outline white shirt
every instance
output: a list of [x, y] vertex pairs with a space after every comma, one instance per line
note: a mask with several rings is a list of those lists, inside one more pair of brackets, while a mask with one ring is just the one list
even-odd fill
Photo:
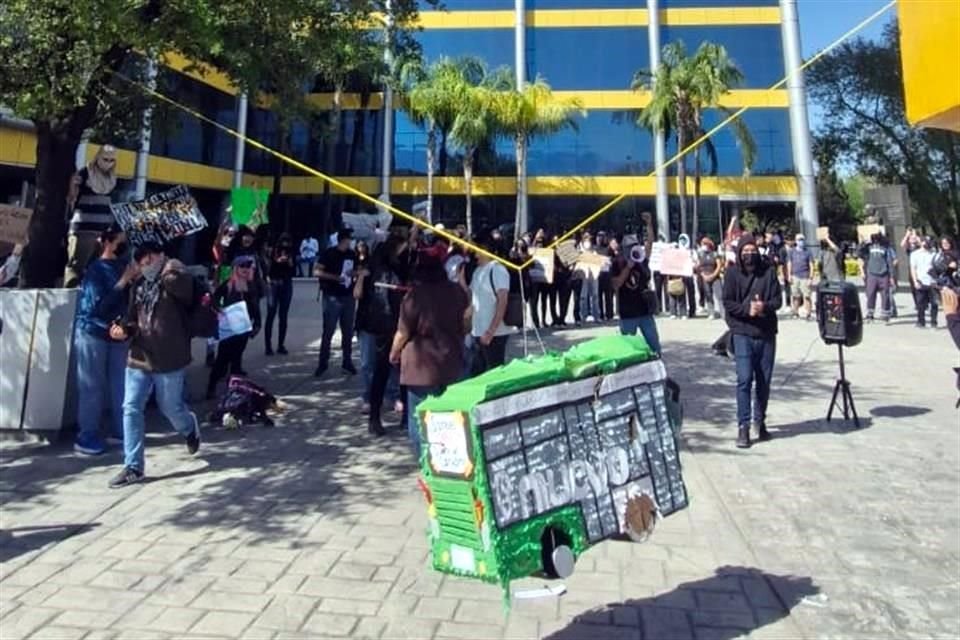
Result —
[[[480, 266], [474, 271], [470, 285], [472, 298], [473, 315], [472, 322], [472, 335], [478, 338], [483, 336], [490, 327], [496, 312], [496, 291], [509, 291], [510, 277], [505, 267], [499, 263], [490, 261], [490, 263]], [[511, 328], [501, 323], [494, 333], [495, 337], [512, 334]], [[490, 287], [492, 279], [494, 287]]]
[[912, 274], [916, 274], [916, 278], [922, 286], [932, 286], [934, 283], [934, 279], [929, 272], [933, 265], [933, 261], [936, 255], [932, 250], [920, 249], [910, 253], [910, 266]]
[[300, 255], [303, 260], [312, 260], [317, 257], [319, 250], [319, 243], [317, 239], [312, 237], [308, 237], [301, 242], [300, 249]]

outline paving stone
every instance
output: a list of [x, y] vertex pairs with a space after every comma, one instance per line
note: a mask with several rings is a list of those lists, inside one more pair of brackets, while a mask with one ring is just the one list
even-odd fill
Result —
[[228, 637], [237, 637], [255, 619], [256, 615], [222, 611], [207, 611], [191, 629], [191, 633], [217, 635]]
[[142, 594], [100, 588], [67, 586], [60, 589], [44, 602], [44, 606], [68, 610], [77, 609], [117, 613], [123, 613], [130, 610], [142, 598]]
[[169, 632], [179, 634], [185, 633], [206, 613], [204, 610], [181, 608], [174, 608], [170, 607], [161, 612], [158, 616], [151, 621], [150, 628], [163, 632]]
[[148, 595], [148, 603], [153, 605], [172, 606], [185, 606], [189, 604], [202, 593], [214, 582], [213, 578], [198, 576], [185, 576], [167, 582], [156, 591]]
[[402, 570], [398, 567], [388, 566], [378, 567], [372, 579], [375, 581], [392, 583], [395, 582], [400, 575]]
[[267, 589], [267, 593], [290, 594], [295, 594], [306, 579], [306, 575], [292, 575], [288, 574], [283, 576], [270, 585]]
[[254, 623], [254, 627], [282, 631], [295, 631], [299, 630], [309, 615], [317, 607], [317, 598], [287, 594], [282, 594], [274, 597], [270, 604], [259, 616]]
[[131, 588], [142, 580], [145, 577], [137, 574], [113, 571], [108, 570], [101, 573], [90, 581], [90, 586], [101, 587], [126, 590]]
[[390, 589], [390, 585], [386, 583], [343, 579], [324, 577], [309, 577], [300, 588], [299, 593], [312, 596], [367, 600], [382, 601]]
[[339, 550], [325, 549], [304, 551], [292, 561], [286, 573], [296, 575], [308, 575], [323, 576], [333, 567], [340, 558], [343, 552]]
[[460, 601], [455, 599], [428, 597], [421, 597], [414, 611], [415, 617], [443, 620], [451, 620], [455, 611], [460, 603]]
[[76, 609], [65, 611], [52, 622], [57, 626], [75, 628], [73, 627], [81, 627], [87, 629], [109, 629], [121, 616], [121, 614], [101, 611], [93, 611]]
[[692, 612], [692, 619], [695, 626], [714, 627], [725, 627], [736, 628], [744, 630], [755, 628], [756, 624], [753, 614], [749, 611], [739, 611], [700, 610]]
[[[607, 640], [641, 640], [641, 634], [639, 630], [622, 627], [590, 625], [574, 622], [564, 628], [544, 637], [550, 640], [596, 640], [600, 638]], [[659, 636], [665, 638], [675, 637], [679, 639], [682, 636]]]
[[726, 611], [733, 610], [739, 612], [750, 612], [750, 606], [745, 596], [741, 593], [724, 593], [699, 590], [694, 591], [699, 610], [716, 611]]
[[259, 561], [247, 561], [236, 570], [232, 576], [242, 578], [259, 579], [267, 581], [275, 581], [285, 573], [288, 563]]
[[335, 578], [362, 580], [366, 581], [372, 579], [378, 567], [371, 564], [362, 564], [350, 562], [345, 562], [341, 560], [330, 571], [328, 575]]
[[349, 636], [356, 626], [359, 620], [356, 616], [320, 612], [316, 612], [307, 620], [303, 627], [305, 631], [317, 634], [334, 637]]
[[330, 598], [323, 598], [319, 603], [317, 610], [321, 612], [352, 614], [357, 615], [372, 616], [377, 614], [381, 607], [380, 603], [374, 601], [350, 599]]
[[[415, 638], [425, 640], [431, 640], [434, 636], [440, 623], [437, 621], [424, 619], [410, 618], [408, 617], [391, 619], [381, 637], [385, 640], [397, 640], [409, 638]], [[488, 628], [487, 632], [492, 634], [492, 630]]]
[[207, 591], [202, 593], [191, 603], [192, 607], [211, 610], [258, 614], [266, 607], [274, 596], [265, 594], [254, 594], [226, 593], [214, 591]]
[[43, 608], [31, 606], [21, 606], [8, 615], [4, 616], [2, 620], [3, 635], [13, 638], [19, 638], [26, 637], [34, 631], [47, 623], [61, 612], [58, 608]]
[[377, 640], [381, 638], [387, 626], [387, 621], [379, 618], [369, 617], [361, 617], [353, 631], [351, 637], [360, 640]]
[[249, 579], [234, 577], [218, 578], [210, 587], [210, 591], [217, 591], [231, 593], [237, 593], [260, 594], [266, 592], [269, 584], [266, 580]]
[[43, 583], [56, 574], [67, 568], [68, 564], [33, 562], [3, 577], [3, 587], [14, 586], [32, 587]]
[[682, 610], [657, 607], [645, 607], [640, 610], [644, 637], [649, 638], [690, 638], [693, 632], [688, 612]]
[[31, 640], [79, 640], [85, 637], [88, 633], [89, 629], [83, 628], [58, 626], [46, 626], [36, 632], [30, 636]]
[[460, 640], [466, 638], [497, 638], [502, 637], [503, 631], [502, 627], [492, 623], [488, 624], [469, 624], [461, 622], [440, 622], [434, 637], [438, 640]]
[[166, 607], [147, 603], [140, 603], [116, 621], [113, 626], [125, 632], [136, 629], [149, 629], [152, 622], [155, 618], [164, 612]]

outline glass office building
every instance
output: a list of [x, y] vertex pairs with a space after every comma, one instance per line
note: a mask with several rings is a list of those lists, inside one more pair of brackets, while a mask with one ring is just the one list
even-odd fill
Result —
[[[796, 176], [809, 174], [809, 132], [801, 85], [771, 90], [788, 72], [795, 21], [795, 0], [447, 0], [443, 10], [422, 9], [418, 39], [427, 60], [468, 55], [482, 58], [490, 68], [509, 67], [519, 79], [544, 78], [558, 95], [578, 98], [588, 110], [575, 127], [531, 142], [527, 164], [530, 226], [560, 229], [570, 226], [619, 194], [628, 194], [598, 225], [618, 229], [636, 225], [639, 212], [650, 209], [676, 232], [679, 221], [675, 167], [657, 173], [657, 164], [677, 152], [674, 140], [663, 140], [635, 124], [635, 114], [650, 96], [629, 90], [635, 71], [656, 67], [659, 47], [681, 40], [690, 52], [706, 41], [722, 44], [744, 74], [744, 83], [722, 99], [724, 108], [750, 107], [743, 117], [757, 144], [756, 160], [748, 176], [731, 132], [723, 130], [713, 138], [717, 162], [703, 162], [701, 229], [714, 235], [731, 214], [742, 207], [795, 207], [802, 199], [803, 181]], [[319, 140], [306, 122], [294, 127], [287, 148], [298, 161], [333, 174], [372, 196], [388, 191], [392, 202], [407, 210], [426, 196], [426, 134], [398, 109], [389, 132], [382, 93], [349, 95], [336, 137]], [[236, 142], [230, 136], [185, 114], [178, 114], [173, 125], [155, 129], [150, 144], [151, 190], [178, 181], [216, 195], [234, 184]], [[516, 169], [512, 140], [499, 140], [477, 153], [474, 208], [477, 226], [512, 222], [516, 199]], [[230, 127], [239, 126], [237, 90], [217, 74], [192, 75], [183, 60], [172, 62], [161, 74], [175, 97]], [[289, 167], [282, 169], [283, 222], [294, 234], [321, 228], [326, 210], [322, 181]], [[463, 220], [462, 154], [447, 144], [440, 153], [434, 218], [451, 225]], [[0, 119], [0, 188], [8, 195], [30, 161], [29, 132], [7, 128]], [[276, 160], [247, 145], [240, 183], [270, 186], [277, 169]], [[251, 99], [246, 116], [246, 135], [271, 146], [279, 146], [274, 118], [268, 109]], [[368, 205], [339, 196], [333, 209], [366, 210]], [[710, 110], [704, 119], [707, 129], [725, 117], [719, 110]], [[319, 91], [312, 98], [321, 105], [330, 103], [331, 95]], [[132, 150], [120, 168], [133, 173]]]

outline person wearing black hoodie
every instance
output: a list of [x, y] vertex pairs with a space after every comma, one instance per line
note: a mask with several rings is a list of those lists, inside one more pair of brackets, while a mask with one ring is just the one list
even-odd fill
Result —
[[[737, 376], [737, 401], [738, 435], [736, 443], [737, 448], [750, 448], [751, 423], [756, 428], [758, 441], [770, 440], [765, 421], [774, 364], [778, 327], [777, 312], [782, 304], [782, 291], [774, 268], [760, 256], [756, 240], [750, 234], [740, 237], [736, 265], [729, 265], [723, 289], [723, 301], [728, 326], [732, 334]], [[757, 402], [750, 407], [754, 388]]]

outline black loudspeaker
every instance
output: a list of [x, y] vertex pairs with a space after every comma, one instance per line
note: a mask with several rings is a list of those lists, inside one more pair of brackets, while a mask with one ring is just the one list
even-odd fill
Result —
[[820, 285], [817, 294], [817, 317], [821, 338], [827, 344], [837, 344], [849, 347], [857, 346], [863, 339], [863, 320], [858, 291], [854, 284], [845, 282], [827, 282]]

